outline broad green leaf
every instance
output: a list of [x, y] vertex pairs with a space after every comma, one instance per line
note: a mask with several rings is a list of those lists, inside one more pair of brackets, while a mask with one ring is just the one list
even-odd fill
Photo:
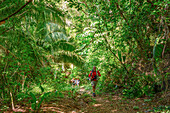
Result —
[[32, 103], [31, 106], [32, 109], [35, 110], [36, 110], [36, 103]]
[[121, 53], [121, 51], [118, 51], [118, 56], [120, 61], [122, 62]]
[[37, 103], [36, 102], [36, 98], [35, 95], [31, 92], [30, 91], [31, 98], [32, 96], [33, 102]]
[[46, 97], [47, 96], [52, 92], [46, 92], [48, 93], [44, 93], [41, 98], [39, 103], [38, 104], [37, 109], [40, 109], [40, 107], [43, 101]]
[[44, 89], [40, 84], [39, 88], [40, 88], [43, 93], [44, 91]]
[[156, 38], [153, 50], [153, 56], [155, 59], [156, 53], [156, 48], [160, 38], [159, 36], [158, 38]]
[[126, 56], [123, 56], [123, 62], [125, 62], [126, 58]]
[[30, 92], [31, 98], [32, 96], [31, 104], [31, 108], [34, 110], [36, 110], [36, 102], [37, 100], [35, 96], [32, 92]]

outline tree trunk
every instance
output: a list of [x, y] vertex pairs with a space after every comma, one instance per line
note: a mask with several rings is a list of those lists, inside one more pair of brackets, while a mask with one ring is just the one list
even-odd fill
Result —
[[12, 110], [16, 109], [15, 108], [13, 98], [12, 92], [10, 90], [10, 94], [11, 100]]
[[25, 79], [26, 79], [25, 75], [22, 75], [22, 79], [23, 77], [22, 82], [22, 92], [24, 92]]

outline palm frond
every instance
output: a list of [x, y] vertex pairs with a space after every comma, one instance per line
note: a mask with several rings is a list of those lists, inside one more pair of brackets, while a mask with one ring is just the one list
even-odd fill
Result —
[[85, 62], [82, 57], [72, 52], [60, 51], [59, 53], [58, 51], [56, 55], [55, 53], [55, 62], [60, 63], [62, 62], [67, 63], [71, 63], [78, 67], [83, 67], [84, 66], [84, 62]]
[[55, 43], [53, 45], [54, 50], [59, 50], [70, 51], [71, 52], [75, 50], [76, 49], [74, 45], [73, 44], [68, 42], [65, 40], [60, 40]]
[[46, 24], [47, 32], [47, 33], [45, 37], [45, 40], [52, 43], [59, 40], [68, 40], [68, 37], [67, 37], [65, 28], [62, 27], [55, 23], [48, 23]]
[[41, 18], [46, 20], [47, 21], [58, 23], [60, 26], [64, 27], [66, 24], [63, 13], [60, 9], [51, 3], [47, 3], [47, 1], [45, 2], [36, 2], [32, 7], [32, 9], [35, 11], [32, 13], [38, 14], [37, 18], [35, 19]]

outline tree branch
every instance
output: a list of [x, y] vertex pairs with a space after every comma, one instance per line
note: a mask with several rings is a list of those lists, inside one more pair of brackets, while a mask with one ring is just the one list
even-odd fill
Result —
[[15, 27], [10, 27], [10, 28], [2, 32], [0, 35], [2, 35], [10, 30], [14, 28]]
[[3, 49], [6, 54], [10, 53], [15, 59], [18, 59], [13, 53], [1, 45], [0, 44], [0, 49], [1, 47], [2, 51]]
[[115, 57], [121, 64], [126, 71], [128, 75], [129, 73], [129, 72], [126, 67], [123, 63], [116, 55], [112, 50], [108, 41], [105, 36], [102, 37], [106, 40], [104, 41], [108, 44], [106, 46], [109, 50]]
[[28, 2], [15, 12], [7, 17], [1, 20], [0, 21], [1, 22], [2, 22], [8, 19], [13, 16], [19, 12], [26, 6], [31, 2], [33, 1], [31, 0], [28, 1]]
[[123, 14], [123, 13], [120, 8], [118, 4], [119, 3], [115, 3], [117, 7], [118, 11], [119, 9], [120, 14], [124, 19], [126, 22], [128, 26], [129, 24], [127, 20]]
[[[117, 9], [118, 9], [121, 16], [122, 18], [123, 16], [123, 18], [126, 22], [128, 26], [130, 26], [128, 21], [124, 15], [123, 14], [122, 9], [121, 11], [120, 7], [118, 3], [115, 3], [117, 7]], [[143, 50], [143, 47], [140, 42], [141, 38], [138, 39], [140, 39], [139, 41], [136, 37], [135, 39], [142, 50]], [[139, 31], [140, 30], [133, 30], [139, 35], [140, 37]]]
[[[97, 39], [92, 39], [89, 44], [87, 44], [80, 50], [75, 51], [78, 52], [82, 51], [86, 48]], [[93, 36], [94, 38], [94, 36], [96, 32], [94, 32]]]
[[[123, 63], [116, 55], [112, 50], [110, 45], [106, 37], [104, 36], [103, 37], [107, 45], [106, 46], [109, 50], [114, 56], [121, 64], [126, 71], [128, 75], [130, 74], [128, 70], [125, 65], [124, 63], [123, 65]], [[100, 33], [102, 33], [100, 25], [100, 20], [99, 22], [99, 27]], [[107, 29], [107, 24], [105, 24], [105, 25]], [[109, 34], [107, 32], [107, 35], [106, 36]]]
[[[88, 7], [86, 2], [85, 1], [83, 2], [77, 2], [80, 3], [85, 4], [89, 11], [89, 7]], [[87, 13], [86, 13], [82, 8], [81, 11], [82, 11], [87, 15], [89, 14]], [[82, 6], [81, 5], [81, 7], [82, 7]]]
[[149, 3], [150, 3], [152, 7], [155, 6], [157, 5], [153, 5], [155, 4], [149, 0], [146, 1]]

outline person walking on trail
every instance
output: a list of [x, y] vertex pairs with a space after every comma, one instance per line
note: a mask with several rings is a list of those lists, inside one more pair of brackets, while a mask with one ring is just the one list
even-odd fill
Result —
[[93, 96], [95, 97], [96, 96], [95, 91], [98, 80], [101, 75], [99, 72], [100, 71], [96, 71], [96, 67], [94, 66], [92, 70], [91, 72], [90, 70], [90, 74], [87, 76], [90, 78], [92, 87], [93, 87]]
[[74, 87], [76, 85], [75, 80], [76, 79], [72, 78], [71, 83], [72, 83], [72, 87]]
[[80, 81], [78, 77], [75, 81], [76, 84], [79, 88], [79, 85]]
[[77, 85], [79, 87], [80, 82], [79, 78], [74, 78], [70, 81], [72, 82], [72, 87], [75, 87]]

